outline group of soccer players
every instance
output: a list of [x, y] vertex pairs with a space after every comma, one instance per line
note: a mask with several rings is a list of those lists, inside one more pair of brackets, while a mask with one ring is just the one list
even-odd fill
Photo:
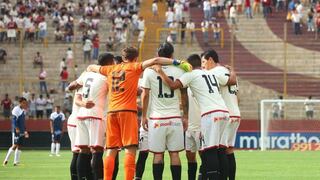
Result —
[[[235, 179], [235, 171], [236, 165], [233, 150], [237, 128], [240, 122], [240, 115], [237, 96], [237, 82], [235, 73], [231, 68], [220, 65], [217, 53], [213, 50], [206, 51], [201, 56], [194, 54], [189, 56], [187, 62], [173, 59], [174, 47], [169, 43], [163, 43], [158, 49], [158, 57], [141, 62], [137, 62], [138, 50], [132, 47], [128, 47], [122, 50], [120, 58], [108, 53], [100, 54], [97, 65], [89, 65], [86, 71], [82, 73], [80, 77], [69, 85], [68, 90], [75, 92], [73, 108], [67, 124], [73, 155], [70, 167], [71, 179], [103, 179], [107, 180], [116, 179], [119, 164], [118, 153], [122, 148], [125, 152], [124, 163], [125, 180], [142, 179], [145, 163], [149, 152], [154, 153], [153, 164], [153, 176], [155, 180], [162, 179], [164, 167], [164, 151], [169, 150], [172, 179], [176, 180], [181, 179], [181, 164], [179, 153], [185, 149], [188, 161], [188, 179], [196, 179], [197, 169], [196, 153], [199, 152], [201, 159], [199, 179]], [[14, 112], [14, 122], [17, 128], [13, 129], [15, 136], [29, 135], [17, 124], [25, 104], [22, 98], [20, 105]], [[141, 98], [142, 112], [141, 123], [138, 114], [137, 96], [139, 87], [142, 91]], [[60, 114], [60, 110], [56, 109], [51, 118], [63, 121], [65, 116]], [[18, 146], [13, 145], [9, 150], [11, 154], [15, 149], [18, 160], [19, 153]], [[140, 149], [136, 164], [135, 162], [138, 145]], [[54, 139], [52, 147], [60, 146]], [[106, 149], [105, 157], [103, 162], [104, 149]], [[52, 134], [60, 134], [55, 132], [52, 128]], [[57, 126], [53, 121], [52, 126]]]

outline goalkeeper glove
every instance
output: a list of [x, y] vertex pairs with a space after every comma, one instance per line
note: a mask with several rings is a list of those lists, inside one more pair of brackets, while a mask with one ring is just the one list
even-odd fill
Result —
[[178, 60], [174, 59], [173, 61], [173, 65], [178, 66], [178, 67], [186, 72], [188, 72], [192, 71], [192, 65], [185, 61]]

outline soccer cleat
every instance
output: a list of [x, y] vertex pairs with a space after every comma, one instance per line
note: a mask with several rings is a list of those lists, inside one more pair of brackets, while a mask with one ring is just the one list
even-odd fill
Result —
[[18, 166], [18, 163], [14, 163], [13, 166]]
[[62, 156], [60, 154], [56, 154], [57, 158], [58, 157]]
[[50, 157], [54, 156], [52, 155], [54, 154], [49, 154]]
[[3, 164], [3, 166], [6, 166], [8, 162], [9, 161], [4, 161]]

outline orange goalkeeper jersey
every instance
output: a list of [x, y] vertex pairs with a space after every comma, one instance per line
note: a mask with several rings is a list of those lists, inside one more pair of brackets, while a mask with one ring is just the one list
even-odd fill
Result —
[[107, 76], [109, 87], [109, 99], [108, 112], [122, 111], [125, 110], [133, 111], [137, 111], [137, 103], [136, 105], [137, 93], [138, 81], [140, 76], [143, 71], [142, 67], [142, 63], [134, 62], [125, 63], [114, 65], [106, 66], [102, 66], [99, 71], [103, 75]]

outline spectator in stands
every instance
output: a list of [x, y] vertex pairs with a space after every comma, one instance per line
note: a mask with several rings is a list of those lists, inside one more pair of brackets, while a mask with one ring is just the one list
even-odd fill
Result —
[[251, 2], [250, 0], [245, 0], [245, 13], [247, 18], [250, 19], [248, 18], [252, 19], [254, 17], [252, 15]]
[[4, 22], [3, 17], [0, 17], [0, 42], [3, 42], [5, 40], [6, 36], [6, 30], [5, 32], [6, 27]]
[[47, 74], [43, 67], [44, 66], [41, 66], [39, 76], [40, 94], [41, 92], [41, 94], [43, 93], [48, 94], [46, 82], [46, 80], [45, 80], [47, 76]]
[[237, 23], [237, 12], [235, 7], [233, 3], [231, 3], [230, 6], [231, 6], [230, 9], [229, 16], [231, 20], [232, 28], [235, 28], [235, 30], [238, 30]]
[[88, 39], [90, 38], [86, 39], [83, 47], [84, 57], [84, 61], [85, 63], [88, 59], [89, 62], [91, 62], [91, 55], [92, 45], [93, 45], [90, 39]]
[[221, 34], [220, 23], [216, 21], [213, 21], [212, 26], [211, 25], [213, 32], [213, 38], [216, 43], [219, 43]]
[[271, 0], [262, 0], [263, 12], [264, 18], [267, 18], [270, 13], [271, 15], [272, 10], [271, 12]]
[[294, 34], [299, 35], [297, 34], [302, 34], [300, 27], [301, 17], [301, 16], [296, 9], [294, 9], [292, 15], [292, 21], [294, 30]]
[[3, 115], [5, 118], [9, 118], [11, 113], [12, 102], [11, 99], [10, 99], [8, 94], [5, 94], [5, 96], [3, 100], [1, 101], [1, 105], [3, 109]]
[[22, 93], [22, 97], [23, 97], [28, 101], [30, 97], [29, 98], [30, 94], [30, 90], [29, 92], [27, 88], [24, 88], [24, 91]]
[[201, 22], [201, 27], [203, 35], [203, 40], [206, 45], [208, 44], [208, 37], [209, 39], [208, 35], [209, 23], [210, 22], [205, 20]]
[[112, 51], [113, 50], [114, 40], [111, 36], [109, 36], [106, 42], [106, 50], [108, 51]]
[[308, 12], [307, 17], [307, 24], [308, 28], [307, 30], [308, 32], [311, 31], [313, 32], [315, 30], [314, 25], [314, 15], [315, 15], [313, 7], [311, 7]]
[[319, 34], [320, 32], [320, 14], [318, 14], [316, 19], [317, 31]]
[[182, 3], [180, 1], [176, 1], [174, 5], [175, 16], [175, 20], [178, 22], [180, 22], [182, 19], [183, 13], [182, 15], [183, 11], [183, 7], [184, 8]]
[[38, 64], [41, 68], [43, 65], [43, 58], [41, 54], [40, 56], [40, 52], [37, 52], [35, 57], [34, 58], [33, 65], [34, 69]]
[[178, 28], [178, 23], [174, 20], [169, 26], [169, 28], [171, 28], [170, 33], [171, 39], [172, 37], [173, 44], [175, 44], [177, 40]]
[[4, 63], [6, 63], [7, 55], [7, 53], [5, 49], [1, 48], [0, 49], [0, 61], [4, 61]]
[[[277, 119], [282, 118], [283, 120], [284, 116], [284, 108], [282, 102], [276, 102], [272, 104], [272, 109], [273, 119]], [[279, 100], [282, 100], [283, 98], [283, 96], [279, 96]]]
[[79, 21], [79, 27], [80, 31], [81, 29], [85, 29], [89, 27], [89, 18], [88, 20], [84, 14], [81, 19]]
[[188, 23], [186, 25], [187, 30], [191, 33], [190, 34], [191, 43], [193, 43], [195, 36], [195, 26], [194, 22], [190, 19]]
[[312, 96], [309, 96], [305, 101], [304, 103], [305, 107], [306, 118], [309, 120], [312, 120], [314, 116], [314, 105], [316, 105], [312, 102], [309, 101], [312, 99]]
[[99, 51], [100, 41], [99, 36], [100, 35], [96, 34], [93, 39], [92, 45], [93, 49], [93, 53], [92, 58], [93, 60], [97, 60], [99, 55]]
[[182, 21], [180, 22], [181, 34], [181, 42], [184, 43], [185, 41], [185, 35], [187, 22], [185, 21], [185, 17], [182, 17]]
[[35, 118], [36, 116], [36, 100], [34, 92], [32, 95], [31, 93], [31, 98], [28, 102], [30, 103], [28, 103], [29, 105], [29, 115], [31, 118]]
[[174, 21], [175, 15], [172, 9], [172, 8], [169, 7], [167, 12], [165, 13], [166, 19], [166, 27], [169, 27], [172, 22]]
[[204, 0], [203, 2], [203, 6], [204, 18], [205, 20], [210, 21], [211, 19], [211, 5], [209, 0]]
[[153, 0], [152, 7], [153, 18], [159, 19], [158, 18], [158, 9], [157, 0]]
[[145, 21], [143, 17], [141, 16], [140, 15], [138, 22], [138, 30], [140, 31], [144, 31], [145, 25]]
[[61, 82], [60, 82], [61, 84], [62, 92], [64, 92], [68, 84], [68, 78], [69, 74], [67, 70], [67, 66], [66, 68], [65, 66], [60, 74]]
[[14, 40], [16, 43], [16, 37], [17, 25], [12, 16], [11, 15], [10, 20], [7, 24], [7, 35], [9, 42], [12, 40]]
[[72, 104], [73, 104], [72, 100], [72, 96], [70, 95], [69, 95], [65, 97], [63, 104], [63, 110], [66, 115], [68, 114], [69, 116], [72, 112]]
[[285, 0], [277, 0], [276, 5], [276, 10], [277, 12], [281, 10], [282, 11], [286, 10], [285, 9]]
[[13, 103], [13, 107], [17, 106], [18, 104], [19, 106], [19, 96], [15, 96]]
[[66, 59], [65, 58], [61, 58], [63, 59], [60, 61], [59, 70], [60, 74], [65, 66], [66, 68], [66, 61], [65, 63]]
[[235, 1], [237, 13], [241, 14], [242, 12], [243, 0], [237, 0]]
[[64, 37], [64, 33], [60, 30], [60, 26], [59, 28], [58, 26], [54, 32], [55, 37], [55, 41], [62, 41]]
[[50, 94], [47, 94], [47, 97], [46, 101], [47, 101], [45, 109], [46, 109], [46, 117], [49, 118], [50, 118], [50, 116], [53, 110], [54, 102], [54, 98], [51, 97]]
[[72, 67], [73, 63], [73, 52], [71, 48], [72, 47], [68, 47], [66, 54], [67, 63], [69, 67]]
[[45, 97], [44, 99], [42, 94], [40, 94], [36, 101], [36, 117], [39, 118], [43, 118], [44, 111], [46, 104], [47, 103]]
[[41, 21], [38, 25], [39, 33], [39, 35], [38, 35], [42, 43], [43, 42], [44, 42], [45, 37], [46, 39], [47, 33], [47, 24], [45, 20]]

